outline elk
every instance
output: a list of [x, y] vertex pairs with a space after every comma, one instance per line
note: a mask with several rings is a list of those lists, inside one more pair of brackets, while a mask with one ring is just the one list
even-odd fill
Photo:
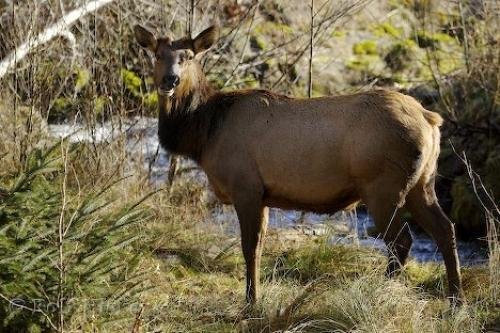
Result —
[[170, 152], [191, 158], [204, 170], [216, 195], [223, 203], [234, 205], [240, 225], [242, 249], [246, 265], [246, 300], [252, 304], [258, 299], [260, 261], [268, 217], [268, 207], [303, 210], [319, 213], [334, 213], [360, 201], [365, 203], [378, 231], [382, 234], [389, 253], [387, 276], [395, 276], [406, 262], [412, 242], [409, 226], [401, 220], [401, 210], [407, 209], [415, 220], [436, 242], [445, 262], [448, 281], [448, 295], [458, 301], [461, 295], [461, 282], [454, 227], [439, 205], [434, 188], [440, 144], [440, 126], [443, 120], [438, 114], [425, 109], [413, 97], [385, 90], [376, 90], [349, 95], [303, 99], [284, 96], [265, 90], [218, 91], [209, 84], [200, 64], [198, 58], [218, 40], [218, 28], [213, 26], [203, 31], [194, 38], [186, 37], [175, 40], [168, 37], [158, 38], [148, 30], [138, 25], [133, 28], [138, 43], [155, 55], [154, 81], [159, 97], [159, 111], [158, 134], [161, 145]]

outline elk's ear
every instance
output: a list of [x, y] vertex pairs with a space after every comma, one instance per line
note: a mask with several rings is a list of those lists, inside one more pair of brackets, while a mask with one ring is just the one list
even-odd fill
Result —
[[139, 25], [135, 25], [134, 27], [134, 31], [137, 42], [143, 47], [152, 51], [153, 52], [155, 52], [157, 47], [157, 42], [156, 38], [153, 33], [148, 30], [145, 28]]
[[194, 38], [193, 43], [193, 50], [195, 54], [202, 52], [208, 49], [216, 42], [219, 37], [219, 27], [217, 26], [211, 26], [203, 31]]

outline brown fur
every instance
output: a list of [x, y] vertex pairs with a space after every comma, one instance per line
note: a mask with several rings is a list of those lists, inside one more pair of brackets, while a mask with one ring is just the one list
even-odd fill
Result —
[[[401, 208], [408, 209], [417, 221], [436, 241], [444, 257], [448, 275], [450, 296], [460, 296], [461, 284], [453, 225], [439, 207], [434, 189], [434, 181], [439, 150], [439, 126], [443, 121], [438, 114], [425, 110], [414, 98], [394, 92], [378, 90], [351, 95], [305, 99], [291, 98], [263, 90], [250, 90], [227, 92], [216, 91], [210, 87], [198, 63], [193, 60], [184, 64], [179, 84], [172, 97], [161, 96], [160, 101], [159, 135], [162, 145], [172, 152], [192, 157], [197, 161], [206, 173], [215, 192], [222, 202], [234, 204], [240, 222], [243, 252], [247, 266], [247, 299], [253, 303], [258, 295], [260, 259], [267, 221], [267, 207], [304, 210], [325, 213], [332, 213], [362, 201], [366, 204], [389, 249], [390, 255], [387, 274], [392, 277], [404, 264], [412, 243], [408, 227], [400, 218]], [[193, 42], [205, 46], [209, 44], [199, 36]]]

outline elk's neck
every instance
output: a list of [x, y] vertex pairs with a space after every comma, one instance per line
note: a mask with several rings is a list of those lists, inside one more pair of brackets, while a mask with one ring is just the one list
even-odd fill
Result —
[[185, 74], [172, 97], [160, 96], [159, 101], [159, 117], [158, 132], [161, 145], [166, 149], [172, 153], [187, 156], [198, 162], [204, 149], [214, 134], [214, 130], [222, 120], [224, 105], [219, 105], [219, 93], [210, 86], [200, 67], [196, 64]]

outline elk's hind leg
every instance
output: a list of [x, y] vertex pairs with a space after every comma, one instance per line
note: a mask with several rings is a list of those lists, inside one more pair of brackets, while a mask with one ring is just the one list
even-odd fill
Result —
[[420, 225], [436, 242], [439, 249], [443, 256], [446, 268], [448, 281], [448, 295], [457, 301], [462, 297], [461, 280], [459, 268], [459, 261], [457, 251], [454, 226], [442, 210], [437, 199], [434, 188], [434, 182], [432, 181], [426, 184], [418, 183], [409, 193], [407, 197], [407, 206], [414, 218], [416, 223]]
[[386, 271], [387, 277], [392, 277], [396, 275], [400, 272], [406, 261], [412, 244], [412, 239], [408, 225], [402, 221], [399, 207], [402, 200], [400, 193], [391, 192], [390, 189], [384, 190], [384, 185], [374, 184], [365, 190], [363, 201], [366, 203], [369, 213], [373, 219], [378, 232], [381, 234], [388, 250], [388, 265]]

